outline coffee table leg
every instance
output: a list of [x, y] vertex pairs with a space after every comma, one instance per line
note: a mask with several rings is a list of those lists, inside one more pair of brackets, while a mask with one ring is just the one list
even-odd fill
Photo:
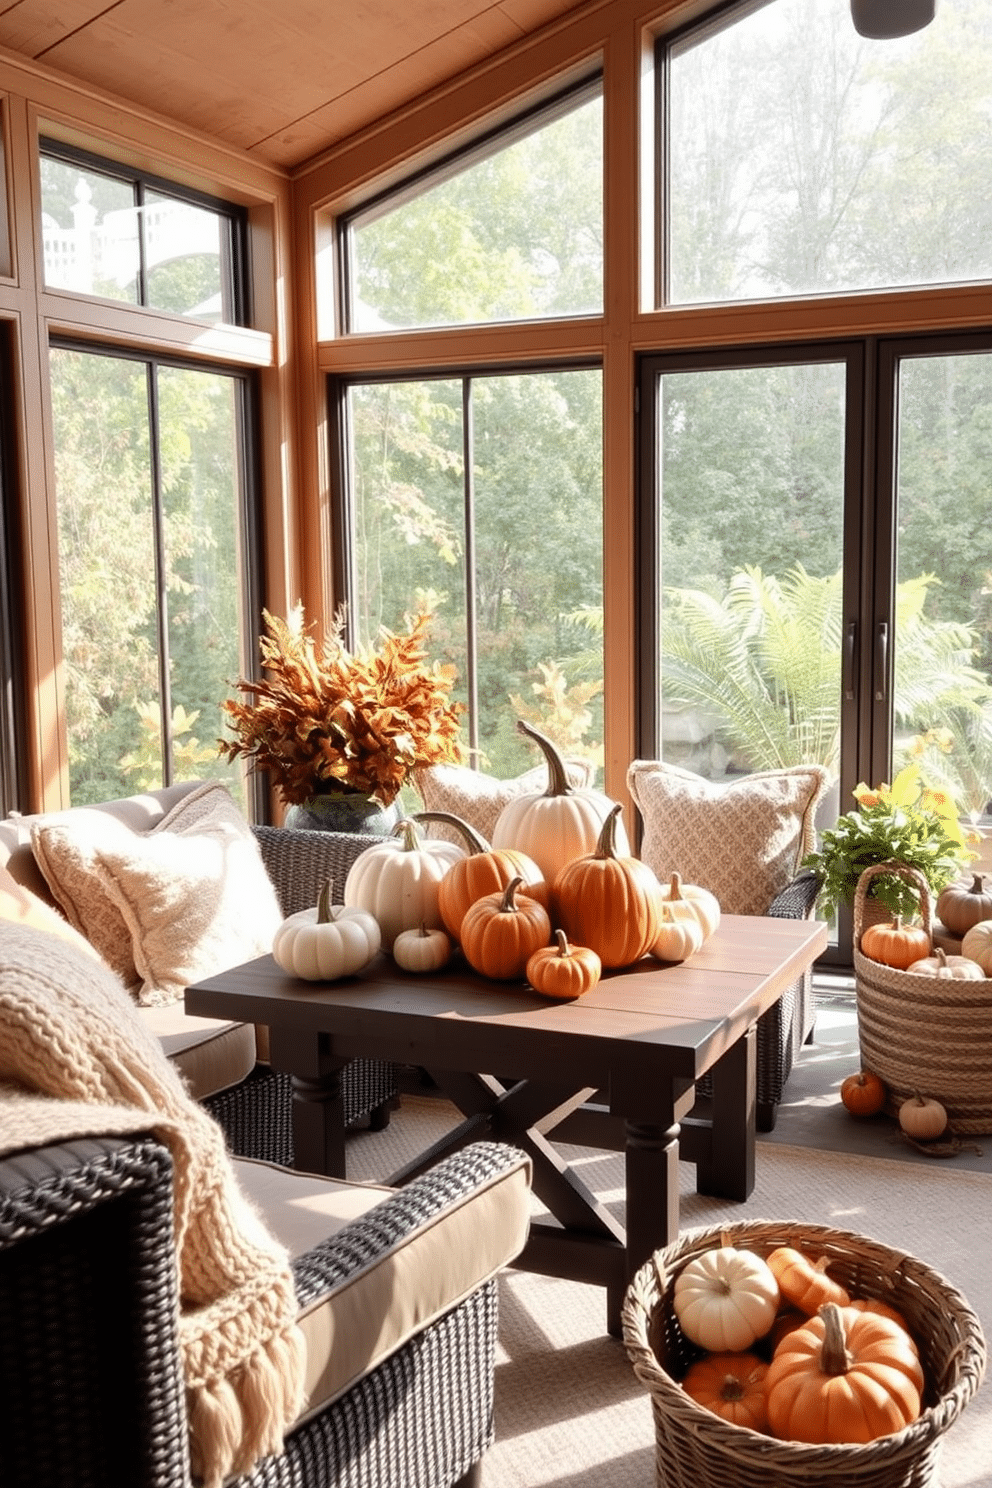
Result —
[[752, 1025], [713, 1067], [712, 1128], [708, 1154], [698, 1160], [696, 1166], [696, 1187], [698, 1193], [740, 1201], [746, 1200], [753, 1190], [755, 1179], [756, 1049], [756, 1026]]
[[293, 1098], [292, 1109], [294, 1165], [297, 1170], [341, 1178], [346, 1177], [344, 1104], [341, 1086], [341, 1071], [347, 1061], [330, 1055], [328, 1036], [271, 1028], [270, 1033], [270, 1057], [274, 1068], [291, 1071]]
[[627, 1121], [625, 1153], [626, 1181], [626, 1240], [628, 1280], [656, 1250], [675, 1242], [679, 1232], [679, 1126], [677, 1122], [667, 1129], [656, 1125]]

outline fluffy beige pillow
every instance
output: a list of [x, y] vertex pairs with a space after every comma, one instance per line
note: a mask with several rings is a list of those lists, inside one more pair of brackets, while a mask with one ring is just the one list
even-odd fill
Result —
[[[543, 793], [548, 783], [547, 765], [538, 766], [516, 777], [504, 780], [464, 766], [441, 764], [416, 768], [412, 778], [425, 810], [448, 812], [467, 822], [490, 843], [498, 816], [509, 801], [523, 795]], [[576, 788], [589, 788], [593, 785], [596, 769], [594, 763], [584, 760], [570, 759], [565, 762], [569, 783]], [[436, 823], [430, 825], [426, 835], [450, 840], [463, 846], [463, 840], [458, 831]]]
[[132, 992], [140, 981], [135, 965], [131, 935], [117, 903], [109, 894], [97, 867], [98, 854], [104, 849], [125, 846], [137, 835], [116, 817], [95, 808], [80, 807], [35, 818], [30, 827], [33, 854], [53, 897], [72, 927], [84, 937]]
[[[95, 886], [120, 917], [127, 931], [134, 965], [137, 1001], [148, 1006], [178, 1001], [188, 984], [269, 951], [282, 916], [274, 887], [268, 877], [254, 835], [224, 784], [210, 781], [183, 798], [150, 833], [138, 834], [103, 814], [98, 828], [87, 822], [86, 857]], [[46, 863], [63, 851], [69, 856], [78, 845], [70, 841], [73, 823], [66, 819], [60, 825], [37, 830]]]
[[830, 780], [825, 768], [814, 765], [760, 772], [717, 785], [683, 768], [657, 761], [635, 760], [628, 769], [627, 786], [644, 822], [640, 855], [664, 881], [677, 871], [685, 882], [700, 885], [715, 893], [725, 913], [759, 915], [766, 913], [774, 897], [792, 881], [805, 854], [814, 847], [814, 811]]

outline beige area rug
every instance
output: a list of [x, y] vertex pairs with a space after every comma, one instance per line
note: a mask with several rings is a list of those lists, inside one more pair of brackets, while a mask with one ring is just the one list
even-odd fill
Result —
[[[484, 1463], [483, 1488], [654, 1488], [654, 1438], [649, 1397], [634, 1375], [621, 1344], [605, 1334], [605, 1294], [598, 1288], [509, 1270], [500, 1282], [501, 1321], [496, 1384], [496, 1441]], [[681, 1227], [708, 1226], [726, 1219], [786, 1219], [845, 1228], [910, 1252], [943, 1274], [963, 1293], [980, 1318], [987, 1341], [992, 1341], [992, 1177], [965, 1171], [770, 1144], [758, 1146], [756, 1190], [743, 1206], [695, 1195], [693, 1166], [682, 1164]], [[455, 1110], [444, 1101], [406, 1096], [385, 1133], [356, 1132], [348, 1139], [349, 1176], [379, 1180], [441, 1135], [457, 1120]], [[992, 1488], [992, 1380], [988, 1379], [943, 1441], [941, 1488]], [[617, 1154], [563, 1148], [597, 1196], [622, 1216], [622, 1158]]]

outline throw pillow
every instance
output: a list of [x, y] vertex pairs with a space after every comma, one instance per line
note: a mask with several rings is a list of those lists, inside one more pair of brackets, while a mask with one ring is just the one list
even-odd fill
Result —
[[91, 880], [91, 897], [101, 896], [117, 912], [127, 934], [135, 975], [128, 981], [141, 1005], [160, 1005], [179, 1000], [188, 984], [269, 951], [282, 916], [275, 890], [269, 879], [252, 831], [223, 783], [209, 781], [187, 795], [148, 833], [137, 833], [100, 812], [101, 826], [87, 822], [83, 855], [70, 821], [36, 829], [45, 863], [61, 854], [76, 863], [84, 856]]
[[15, 879], [5, 867], [0, 866], [0, 919], [24, 925], [56, 935], [92, 957], [97, 958], [97, 952], [87, 940], [61, 915]]
[[[413, 781], [425, 810], [446, 812], [457, 816], [476, 830], [487, 842], [491, 842], [496, 822], [504, 807], [512, 800], [520, 796], [541, 794], [548, 786], [548, 768], [543, 764], [516, 777], [504, 780], [464, 766], [438, 764], [413, 770]], [[592, 788], [597, 768], [591, 761], [569, 758], [565, 763], [569, 782], [574, 788]], [[426, 836], [448, 840], [464, 847], [464, 840], [457, 831], [442, 824], [430, 823]]]
[[775, 896], [791, 882], [815, 840], [814, 813], [830, 779], [825, 769], [815, 764], [762, 772], [716, 784], [692, 772], [658, 761], [636, 760], [628, 767], [627, 786], [644, 822], [640, 856], [664, 882], [678, 871], [684, 882], [700, 885], [714, 893], [727, 914], [765, 915]]

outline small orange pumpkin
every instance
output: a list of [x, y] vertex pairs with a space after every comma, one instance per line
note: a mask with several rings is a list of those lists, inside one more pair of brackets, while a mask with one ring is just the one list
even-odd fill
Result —
[[598, 984], [602, 969], [600, 958], [591, 948], [572, 945], [560, 928], [555, 931], [556, 943], [552, 946], [544, 946], [533, 952], [527, 962], [526, 975], [533, 989], [542, 995], [557, 999], [570, 1000], [582, 996]]
[[877, 1312], [852, 1310], [828, 1302], [817, 1317], [810, 1318], [806, 1326], [790, 1332], [780, 1343], [765, 1378], [770, 1429], [777, 1438], [810, 1443], [866, 1443], [904, 1428], [919, 1417], [924, 1379], [917, 1351], [903, 1328]]
[[936, 902], [937, 913], [942, 923], [953, 935], [962, 936], [974, 925], [992, 916], [992, 895], [985, 888], [985, 875], [975, 872], [970, 887], [960, 882], [949, 885], [938, 895]]
[[547, 944], [551, 933], [551, 923], [547, 912], [538, 901], [518, 892], [523, 881], [516, 876], [502, 893], [494, 893], [477, 900], [466, 913], [461, 923], [461, 941], [463, 953], [473, 968], [482, 975], [497, 980], [512, 980], [524, 977], [528, 960], [534, 951]]
[[892, 922], [873, 925], [864, 930], [861, 939], [861, 952], [868, 958], [897, 969], [907, 969], [913, 962], [930, 955], [931, 943], [928, 933], [921, 927], [903, 924], [902, 916], [897, 914]]
[[612, 808], [602, 826], [596, 851], [567, 863], [552, 882], [552, 904], [556, 920], [570, 938], [595, 950], [607, 969], [632, 965], [648, 953], [657, 938], [660, 918], [661, 886], [649, 866], [637, 858], [617, 855], [615, 839], [616, 826], [622, 807], [618, 804]]
[[752, 1352], [735, 1353], [722, 1352], [708, 1355], [692, 1363], [682, 1381], [682, 1388], [700, 1405], [733, 1424], [761, 1432], [766, 1432], [768, 1422], [764, 1383], [769, 1367]]
[[845, 1078], [841, 1085], [840, 1092], [842, 1102], [847, 1110], [854, 1116], [869, 1116], [877, 1114], [885, 1105], [887, 1097], [887, 1089], [880, 1077], [870, 1071], [862, 1070]]
[[441, 822], [456, 829], [462, 837], [467, 855], [451, 865], [438, 885], [438, 906], [445, 928], [455, 941], [459, 941], [462, 921], [469, 907], [487, 894], [501, 893], [513, 877], [520, 877], [525, 894], [548, 908], [550, 891], [540, 868], [529, 856], [513, 849], [495, 849], [468, 823], [455, 814], [439, 811], [422, 811], [413, 818], [418, 822]]
[[777, 1280], [783, 1299], [810, 1317], [827, 1301], [846, 1306], [850, 1299], [846, 1289], [826, 1274], [827, 1259], [822, 1257], [814, 1262], [794, 1247], [785, 1246], [774, 1249], [767, 1257], [767, 1263]]

